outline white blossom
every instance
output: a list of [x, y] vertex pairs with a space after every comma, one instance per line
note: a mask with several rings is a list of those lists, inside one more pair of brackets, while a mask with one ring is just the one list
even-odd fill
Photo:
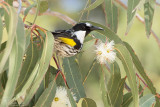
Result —
[[[62, 86], [58, 87], [57, 86], [56, 93], [54, 99], [52, 103], [52, 106], [50, 107], [71, 107], [71, 104], [68, 97], [66, 88], [64, 87], [60, 87]], [[75, 101], [76, 99], [76, 98], [73, 93], [71, 93], [74, 99]]]
[[105, 64], [106, 62], [107, 61], [111, 63], [115, 61], [116, 55], [115, 50], [114, 52], [115, 48], [114, 50], [114, 45], [115, 45], [113, 40], [110, 42], [106, 41], [106, 43], [100, 42], [100, 43], [96, 45], [96, 50], [97, 60], [98, 60], [100, 64]]

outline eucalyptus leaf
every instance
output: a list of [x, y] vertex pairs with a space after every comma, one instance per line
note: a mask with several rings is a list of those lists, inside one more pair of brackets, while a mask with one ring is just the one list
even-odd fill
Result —
[[39, 8], [40, 13], [45, 13], [43, 12], [47, 11], [48, 7], [48, 2], [46, 1], [40, 1], [40, 10]]
[[[21, 90], [22, 92], [22, 89], [29, 79], [31, 75], [32, 74], [36, 64], [37, 63], [40, 56], [41, 56], [40, 53], [41, 53], [40, 50], [37, 49], [37, 46], [31, 43], [28, 48], [26, 53], [26, 57], [23, 63], [23, 64], [20, 74], [17, 85], [15, 92], [15, 95], [19, 93]], [[29, 86], [29, 83], [28, 84]]]
[[117, 63], [115, 61], [112, 65], [111, 63], [111, 76], [109, 81], [107, 85], [108, 93], [108, 98], [110, 102], [110, 105], [114, 107], [120, 107], [121, 103], [122, 105], [123, 94], [125, 79], [126, 78], [121, 79], [120, 69]]
[[[8, 38], [9, 38], [6, 45], [6, 50], [5, 48], [4, 54], [1, 61], [0, 62], [0, 75], [3, 71], [3, 69], [7, 61], [9, 56], [12, 49], [13, 43], [16, 35], [17, 23], [18, 19], [15, 9], [11, 7], [9, 7], [10, 13], [9, 19], [8, 34]], [[5, 13], [7, 14], [6, 11]]]
[[54, 41], [53, 35], [49, 32], [47, 32], [47, 33], [44, 44], [41, 58], [39, 62], [38, 74], [37, 75], [35, 79], [34, 83], [30, 89], [29, 88], [28, 93], [23, 103], [24, 105], [28, 105], [34, 95], [36, 91], [40, 85], [42, 81], [44, 76], [47, 71], [50, 61], [51, 57], [52, 57]]
[[141, 0], [128, 0], [128, 4], [127, 15], [127, 24], [126, 35], [128, 33], [133, 23], [133, 20], [136, 14], [137, 8], [136, 8], [138, 4], [139, 4]]
[[96, 0], [96, 1], [87, 7], [84, 11], [89, 11], [94, 9], [100, 5], [105, 1], [103, 0]]
[[151, 0], [145, 0], [144, 7], [144, 12], [145, 26], [146, 30], [146, 34], [149, 38], [149, 36], [151, 32], [151, 28], [153, 20], [154, 13], [154, 9], [156, 2], [157, 1]]
[[72, 107], [77, 107], [77, 105], [75, 99], [74, 99], [71, 91], [67, 88], [67, 94], [70, 101]]
[[1, 50], [1, 45], [3, 34], [3, 24], [1, 16], [0, 17], [0, 48]]
[[24, 16], [27, 16], [30, 10], [38, 4], [35, 2], [33, 4], [26, 8], [24, 12]]
[[105, 81], [106, 83], [106, 77], [104, 72], [102, 71], [105, 71], [101, 69], [100, 72], [100, 86], [102, 98], [104, 106], [105, 107], [109, 107], [110, 105], [108, 97], [108, 92], [107, 87]]
[[81, 98], [78, 103], [77, 106], [78, 107], [97, 107], [97, 106], [94, 100], [93, 100], [89, 98]]
[[127, 93], [123, 96], [123, 100], [122, 107], [128, 107], [131, 102], [133, 101], [133, 97], [131, 92], [128, 93]]
[[[156, 93], [156, 89], [153, 84], [149, 77], [147, 75], [139, 59], [138, 58], [138, 57], [135, 53], [132, 47], [126, 42], [124, 42], [124, 43], [130, 54], [132, 58], [134, 64], [138, 71], [145, 81], [151, 91], [152, 94], [156, 95], [157, 91]], [[157, 106], [160, 106], [160, 102], [158, 97], [156, 97], [156, 102]]]
[[83, 85], [82, 86], [82, 81], [80, 72], [78, 64], [77, 65], [75, 57], [70, 57], [68, 58], [64, 58], [63, 63], [64, 72], [66, 77], [66, 80], [68, 84], [69, 88], [71, 88], [73, 93], [74, 93], [77, 98], [77, 102], [80, 98], [82, 98], [86, 97], [85, 91]]
[[105, 6], [104, 6], [106, 14], [106, 19], [107, 25], [110, 29], [116, 33], [117, 32], [118, 24], [118, 9], [114, 3], [113, 5], [113, 0], [105, 0]]
[[151, 94], [147, 94], [149, 95], [146, 95], [140, 98], [139, 107], [151, 107], [154, 102], [155, 104], [155, 95]]
[[134, 107], [136, 107], [140, 104], [138, 104], [139, 100], [138, 90], [136, 82], [136, 75], [133, 69], [133, 65], [132, 60], [128, 51], [126, 47], [122, 45], [118, 44], [116, 45], [115, 46], [115, 47], [117, 51], [117, 56], [121, 61], [124, 67], [127, 77], [128, 80], [130, 85], [131, 90], [133, 97], [133, 99]]
[[45, 90], [40, 97], [37, 102], [35, 106], [36, 107], [47, 107], [51, 106], [52, 102], [54, 99], [56, 91], [56, 83], [54, 79], [53, 82], [52, 80], [49, 84], [49, 87], [45, 89]]
[[5, 89], [3, 97], [2, 96], [1, 106], [8, 106], [9, 104], [8, 102], [11, 100], [14, 94], [14, 93], [16, 86], [18, 80], [19, 74], [21, 67], [23, 59], [23, 57], [25, 49], [25, 44], [24, 25], [20, 17], [19, 16], [18, 22], [16, 34], [13, 44], [13, 45], [9, 58], [9, 68], [8, 79]]

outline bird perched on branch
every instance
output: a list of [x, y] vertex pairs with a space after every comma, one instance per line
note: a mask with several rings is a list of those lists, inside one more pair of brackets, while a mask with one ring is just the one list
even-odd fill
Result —
[[80, 52], [80, 49], [81, 51], [83, 45], [84, 39], [91, 31], [96, 30], [104, 30], [100, 27], [93, 26], [92, 24], [91, 24], [87, 22], [85, 23], [79, 23], [72, 27], [71, 29], [67, 30], [58, 30], [54, 32], [52, 32], [53, 35], [55, 39], [54, 44], [54, 53], [55, 51], [58, 56], [66, 57], [70, 57], [75, 55]]

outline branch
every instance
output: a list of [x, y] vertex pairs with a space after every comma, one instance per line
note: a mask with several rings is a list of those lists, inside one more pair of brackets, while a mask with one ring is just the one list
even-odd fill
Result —
[[48, 10], [44, 13], [41, 14], [44, 15], [57, 16], [58, 17], [69, 24], [74, 25], [77, 23], [77, 22], [72, 19], [69, 17], [65, 15], [58, 12], [55, 12], [53, 11]]

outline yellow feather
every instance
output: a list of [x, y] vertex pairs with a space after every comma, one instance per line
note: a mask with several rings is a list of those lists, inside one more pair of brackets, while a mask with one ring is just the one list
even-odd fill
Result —
[[73, 47], [73, 46], [77, 45], [76, 44], [74, 40], [69, 38], [59, 37], [60, 40], [65, 43]]

